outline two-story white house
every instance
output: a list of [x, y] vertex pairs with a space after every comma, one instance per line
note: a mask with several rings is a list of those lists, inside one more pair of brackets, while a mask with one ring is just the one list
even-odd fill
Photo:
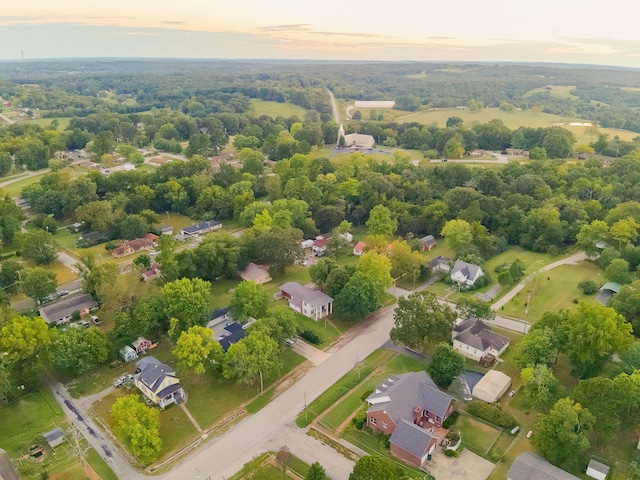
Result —
[[484, 275], [484, 273], [481, 267], [477, 265], [468, 263], [457, 259], [450, 273], [452, 281], [462, 285], [472, 286], [478, 278]]
[[308, 287], [301, 285], [296, 282], [287, 282], [280, 287], [281, 295], [287, 299], [290, 307], [295, 311], [316, 321], [332, 313], [332, 308], [333, 298], [318, 290], [314, 290]]
[[470, 318], [462, 321], [459, 320], [454, 326], [452, 334], [453, 349], [457, 351], [464, 356], [479, 361], [484, 361], [491, 363], [494, 359], [499, 358], [509, 345], [510, 339], [493, 331], [483, 322], [477, 318]]

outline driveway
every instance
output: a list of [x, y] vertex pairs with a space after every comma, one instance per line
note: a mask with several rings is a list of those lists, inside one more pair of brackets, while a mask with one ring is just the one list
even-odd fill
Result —
[[315, 366], [317, 366], [324, 362], [326, 359], [330, 357], [330, 354], [314, 347], [305, 342], [301, 339], [297, 339], [292, 349], [298, 354], [304, 356], [308, 360]]
[[486, 480], [494, 468], [494, 464], [471, 452], [467, 449], [463, 449], [459, 457], [446, 457], [442, 451], [438, 450], [433, 456], [432, 461], [428, 462], [428, 472], [437, 479], [456, 480]]

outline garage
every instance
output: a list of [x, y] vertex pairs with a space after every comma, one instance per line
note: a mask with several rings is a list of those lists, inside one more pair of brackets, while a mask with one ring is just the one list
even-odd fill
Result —
[[511, 378], [504, 373], [494, 370], [490, 370], [473, 388], [472, 395], [476, 398], [490, 403], [498, 401], [510, 387], [511, 383]]

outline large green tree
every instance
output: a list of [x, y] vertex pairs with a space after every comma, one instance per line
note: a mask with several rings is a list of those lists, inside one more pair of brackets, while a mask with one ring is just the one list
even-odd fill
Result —
[[262, 331], [277, 342], [282, 348], [286, 343], [286, 339], [291, 339], [296, 337], [299, 331], [299, 324], [296, 317], [296, 313], [288, 307], [283, 305], [277, 305], [269, 309], [267, 316], [256, 321], [251, 327], [251, 331], [256, 330]]
[[553, 335], [553, 331], [549, 328], [536, 328], [529, 331], [521, 340], [516, 347], [516, 353], [513, 362], [522, 368], [539, 364], [550, 365], [554, 360], [557, 350]]
[[473, 236], [471, 226], [467, 221], [454, 219], [446, 222], [440, 234], [445, 237], [445, 240], [448, 246], [458, 255], [468, 251], [473, 242]]
[[108, 358], [109, 350], [109, 345], [105, 336], [101, 331], [95, 328], [84, 329], [82, 328], [70, 328], [56, 337], [52, 347], [52, 352], [51, 359], [56, 371], [69, 375], [77, 376], [87, 372], [94, 367], [103, 362]]
[[120, 397], [115, 401], [111, 409], [111, 415], [114, 433], [120, 437], [133, 455], [144, 465], [148, 465], [159, 458], [162, 446], [162, 441], [159, 434], [159, 410], [145, 405], [139, 401], [137, 396], [130, 396]]
[[379, 307], [379, 284], [373, 279], [361, 272], [356, 272], [351, 277], [337, 295], [334, 300], [333, 309], [334, 314], [340, 319], [348, 321], [358, 321], [363, 319]]
[[455, 378], [463, 372], [464, 368], [464, 357], [459, 353], [454, 350], [446, 343], [441, 343], [436, 348], [427, 367], [427, 371], [435, 383], [439, 386], [443, 388], [449, 387]]
[[367, 226], [371, 235], [393, 235], [397, 229], [397, 221], [393, 216], [390, 210], [386, 207], [382, 205], [376, 205], [371, 211], [368, 219], [366, 223]]
[[51, 234], [38, 229], [29, 230], [25, 233], [20, 235], [21, 252], [23, 257], [27, 259], [32, 260], [39, 265], [48, 265], [54, 262], [57, 256], [59, 249], [58, 245]]
[[560, 383], [554, 375], [552, 370], [546, 365], [542, 364], [525, 367], [520, 374], [522, 380], [522, 384], [532, 404], [537, 407], [542, 408], [547, 407], [559, 397], [561, 389]]
[[235, 287], [230, 303], [232, 316], [234, 320], [242, 324], [247, 322], [250, 317], [257, 319], [264, 317], [267, 311], [269, 303], [269, 296], [261, 285], [253, 281], [242, 281]]
[[457, 317], [455, 313], [449, 306], [440, 303], [435, 295], [429, 292], [423, 291], [413, 293], [406, 297], [399, 297], [398, 306], [394, 312], [394, 325], [390, 333], [392, 341], [406, 345], [413, 348], [422, 348], [426, 341], [434, 344], [449, 341], [453, 325]]
[[569, 313], [566, 326], [567, 330], [567, 353], [574, 368], [578, 374], [583, 375], [595, 372], [600, 369], [613, 354], [624, 350], [633, 344], [633, 338], [631, 334], [632, 327], [625, 319], [612, 308], [604, 306], [594, 301], [580, 302], [576, 308]]
[[371, 456], [366, 455], [358, 459], [351, 474], [349, 476], [349, 480], [400, 480], [406, 477], [400, 467], [393, 463], [388, 459], [379, 455]]
[[203, 374], [213, 364], [221, 362], [223, 354], [221, 345], [213, 339], [213, 332], [208, 328], [196, 325], [191, 327], [186, 331], [182, 332], [176, 343], [176, 347], [172, 352], [179, 360], [179, 365], [182, 369], [191, 370], [197, 374]]
[[195, 325], [199, 325], [203, 326], [207, 321], [209, 317], [209, 305], [210, 283], [197, 278], [193, 279], [184, 278], [165, 284], [161, 290], [161, 297], [163, 298], [165, 318], [171, 318], [171, 325], [169, 334], [172, 339], [177, 340], [182, 332]]
[[223, 374], [225, 378], [234, 378], [252, 386], [256, 381], [260, 382], [261, 392], [263, 388], [264, 377], [273, 378], [277, 375], [281, 368], [278, 343], [262, 331], [249, 332], [249, 335], [238, 342], [230, 346], [224, 357]]
[[20, 286], [23, 293], [34, 300], [36, 304], [42, 303], [44, 299], [56, 291], [57, 283], [57, 278], [55, 272], [37, 267], [24, 270], [21, 276]]
[[548, 414], [539, 416], [534, 425], [534, 434], [531, 438], [532, 445], [550, 462], [561, 467], [574, 467], [583, 463], [583, 455], [590, 445], [587, 435], [593, 425], [594, 419], [590, 412], [577, 403], [568, 398], [564, 398], [557, 401]]

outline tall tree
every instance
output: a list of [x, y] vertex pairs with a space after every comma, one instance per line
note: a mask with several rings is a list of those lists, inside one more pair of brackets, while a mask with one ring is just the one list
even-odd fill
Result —
[[165, 317], [171, 319], [171, 327], [168, 333], [172, 339], [177, 340], [181, 333], [194, 325], [199, 325], [203, 326], [209, 318], [209, 305], [210, 283], [197, 278], [195, 279], [188, 279], [184, 278], [165, 284], [161, 290], [161, 296], [164, 302], [164, 307]]
[[359, 258], [356, 267], [356, 272], [362, 273], [375, 282], [378, 287], [378, 299], [380, 300], [385, 291], [385, 289], [393, 284], [393, 280], [390, 273], [391, 271], [391, 261], [385, 256], [376, 252], [370, 251]]
[[224, 361], [223, 374], [225, 378], [235, 378], [247, 384], [252, 385], [259, 380], [261, 391], [263, 390], [263, 383], [264, 377], [272, 378], [280, 371], [281, 365], [279, 354], [279, 347], [277, 342], [264, 333], [259, 331], [250, 332], [248, 336], [236, 343], [230, 346], [224, 357]]
[[253, 281], [243, 281], [238, 284], [234, 290], [230, 304], [231, 308], [231, 313], [235, 321], [244, 324], [251, 317], [258, 319], [265, 316], [268, 308], [269, 300], [269, 296], [261, 285]]
[[49, 265], [55, 261], [59, 248], [52, 235], [42, 230], [37, 229], [30, 230], [25, 233], [20, 235], [20, 240], [21, 250], [23, 257], [33, 261], [39, 265]]
[[447, 244], [457, 255], [460, 255], [467, 251], [472, 244], [473, 240], [473, 236], [471, 226], [467, 221], [454, 219], [446, 222], [440, 234], [444, 236]]
[[554, 375], [552, 370], [546, 365], [542, 364], [525, 367], [520, 374], [522, 380], [522, 384], [525, 388], [526, 392], [534, 406], [541, 408], [547, 407], [557, 399], [560, 394], [561, 388], [559, 381]]
[[382, 456], [377, 455], [375, 456], [365, 456], [358, 459], [351, 474], [349, 476], [349, 480], [376, 480], [380, 479], [391, 480], [400, 480], [406, 477], [401, 468]]
[[306, 480], [326, 480], [329, 478], [326, 474], [324, 467], [318, 462], [315, 462], [311, 464], [306, 476]]
[[397, 229], [397, 221], [393, 216], [390, 210], [386, 207], [382, 205], [376, 205], [371, 211], [368, 219], [366, 223], [367, 226], [371, 235], [393, 235]]
[[415, 282], [416, 278], [420, 275], [421, 268], [425, 265], [425, 258], [419, 252], [412, 250], [407, 241], [394, 241], [391, 245], [389, 256], [392, 265], [391, 272], [391, 276], [395, 279], [405, 277], [411, 279]]
[[251, 327], [251, 331], [256, 330], [262, 331], [277, 342], [281, 347], [285, 346], [287, 339], [291, 339], [297, 336], [299, 329], [299, 324], [297, 320], [295, 312], [288, 307], [281, 305], [277, 305], [269, 309], [267, 316], [256, 321]]
[[464, 368], [464, 357], [459, 353], [454, 350], [446, 343], [441, 343], [436, 348], [427, 367], [427, 371], [435, 383], [439, 386], [443, 388], [449, 387], [455, 378], [463, 372]]
[[595, 372], [615, 353], [625, 350], [634, 342], [631, 333], [632, 327], [625, 319], [612, 308], [604, 306], [594, 301], [579, 302], [577, 307], [569, 313], [567, 324], [567, 353], [577, 373], [584, 375]]
[[187, 331], [182, 332], [176, 343], [176, 347], [171, 353], [179, 359], [179, 367], [193, 371], [197, 374], [203, 374], [212, 364], [221, 362], [223, 355], [221, 344], [213, 339], [213, 332], [208, 328], [196, 325], [191, 327]]
[[162, 441], [159, 434], [159, 410], [147, 406], [138, 400], [138, 396], [127, 396], [116, 399], [111, 410], [111, 418], [113, 422], [113, 430], [124, 442], [132, 453], [143, 465], [147, 465], [159, 458], [162, 445]]
[[495, 313], [491, 308], [490, 304], [474, 297], [463, 297], [456, 302], [456, 308], [463, 318], [469, 318], [474, 317], [486, 320], [491, 320], [495, 317]]
[[390, 332], [390, 336], [393, 342], [403, 344], [413, 348], [422, 348], [426, 340], [434, 344], [449, 341], [453, 325], [457, 316], [453, 310], [447, 305], [440, 304], [434, 294], [424, 291], [412, 293], [407, 297], [399, 297], [398, 306], [394, 312], [394, 325]]
[[531, 330], [521, 339], [516, 348], [516, 354], [514, 360], [515, 363], [522, 368], [539, 364], [550, 365], [553, 361], [556, 354], [556, 347], [553, 336], [553, 331], [549, 328], [537, 328]]
[[56, 371], [71, 375], [77, 376], [87, 372], [94, 367], [103, 362], [107, 359], [109, 352], [109, 346], [106, 337], [100, 330], [93, 328], [88, 329], [76, 328], [71, 328], [57, 336], [53, 344], [51, 359]]
[[333, 312], [340, 319], [348, 321], [358, 321], [363, 319], [379, 307], [379, 284], [374, 280], [361, 272], [355, 272], [347, 282], [335, 298], [333, 306]]
[[570, 398], [564, 398], [557, 401], [554, 406], [547, 415], [542, 415], [536, 420], [534, 428], [535, 433], [530, 440], [532, 444], [549, 462], [562, 467], [570, 467], [582, 464], [584, 454], [590, 445], [587, 434], [593, 425], [594, 419], [587, 409], [583, 408], [579, 403], [574, 403]]
[[36, 268], [25, 269], [21, 276], [22, 280], [20, 284], [21, 289], [24, 294], [33, 299], [36, 304], [42, 303], [46, 297], [54, 293], [57, 286], [57, 278], [55, 272], [50, 271], [43, 268], [36, 267]]

